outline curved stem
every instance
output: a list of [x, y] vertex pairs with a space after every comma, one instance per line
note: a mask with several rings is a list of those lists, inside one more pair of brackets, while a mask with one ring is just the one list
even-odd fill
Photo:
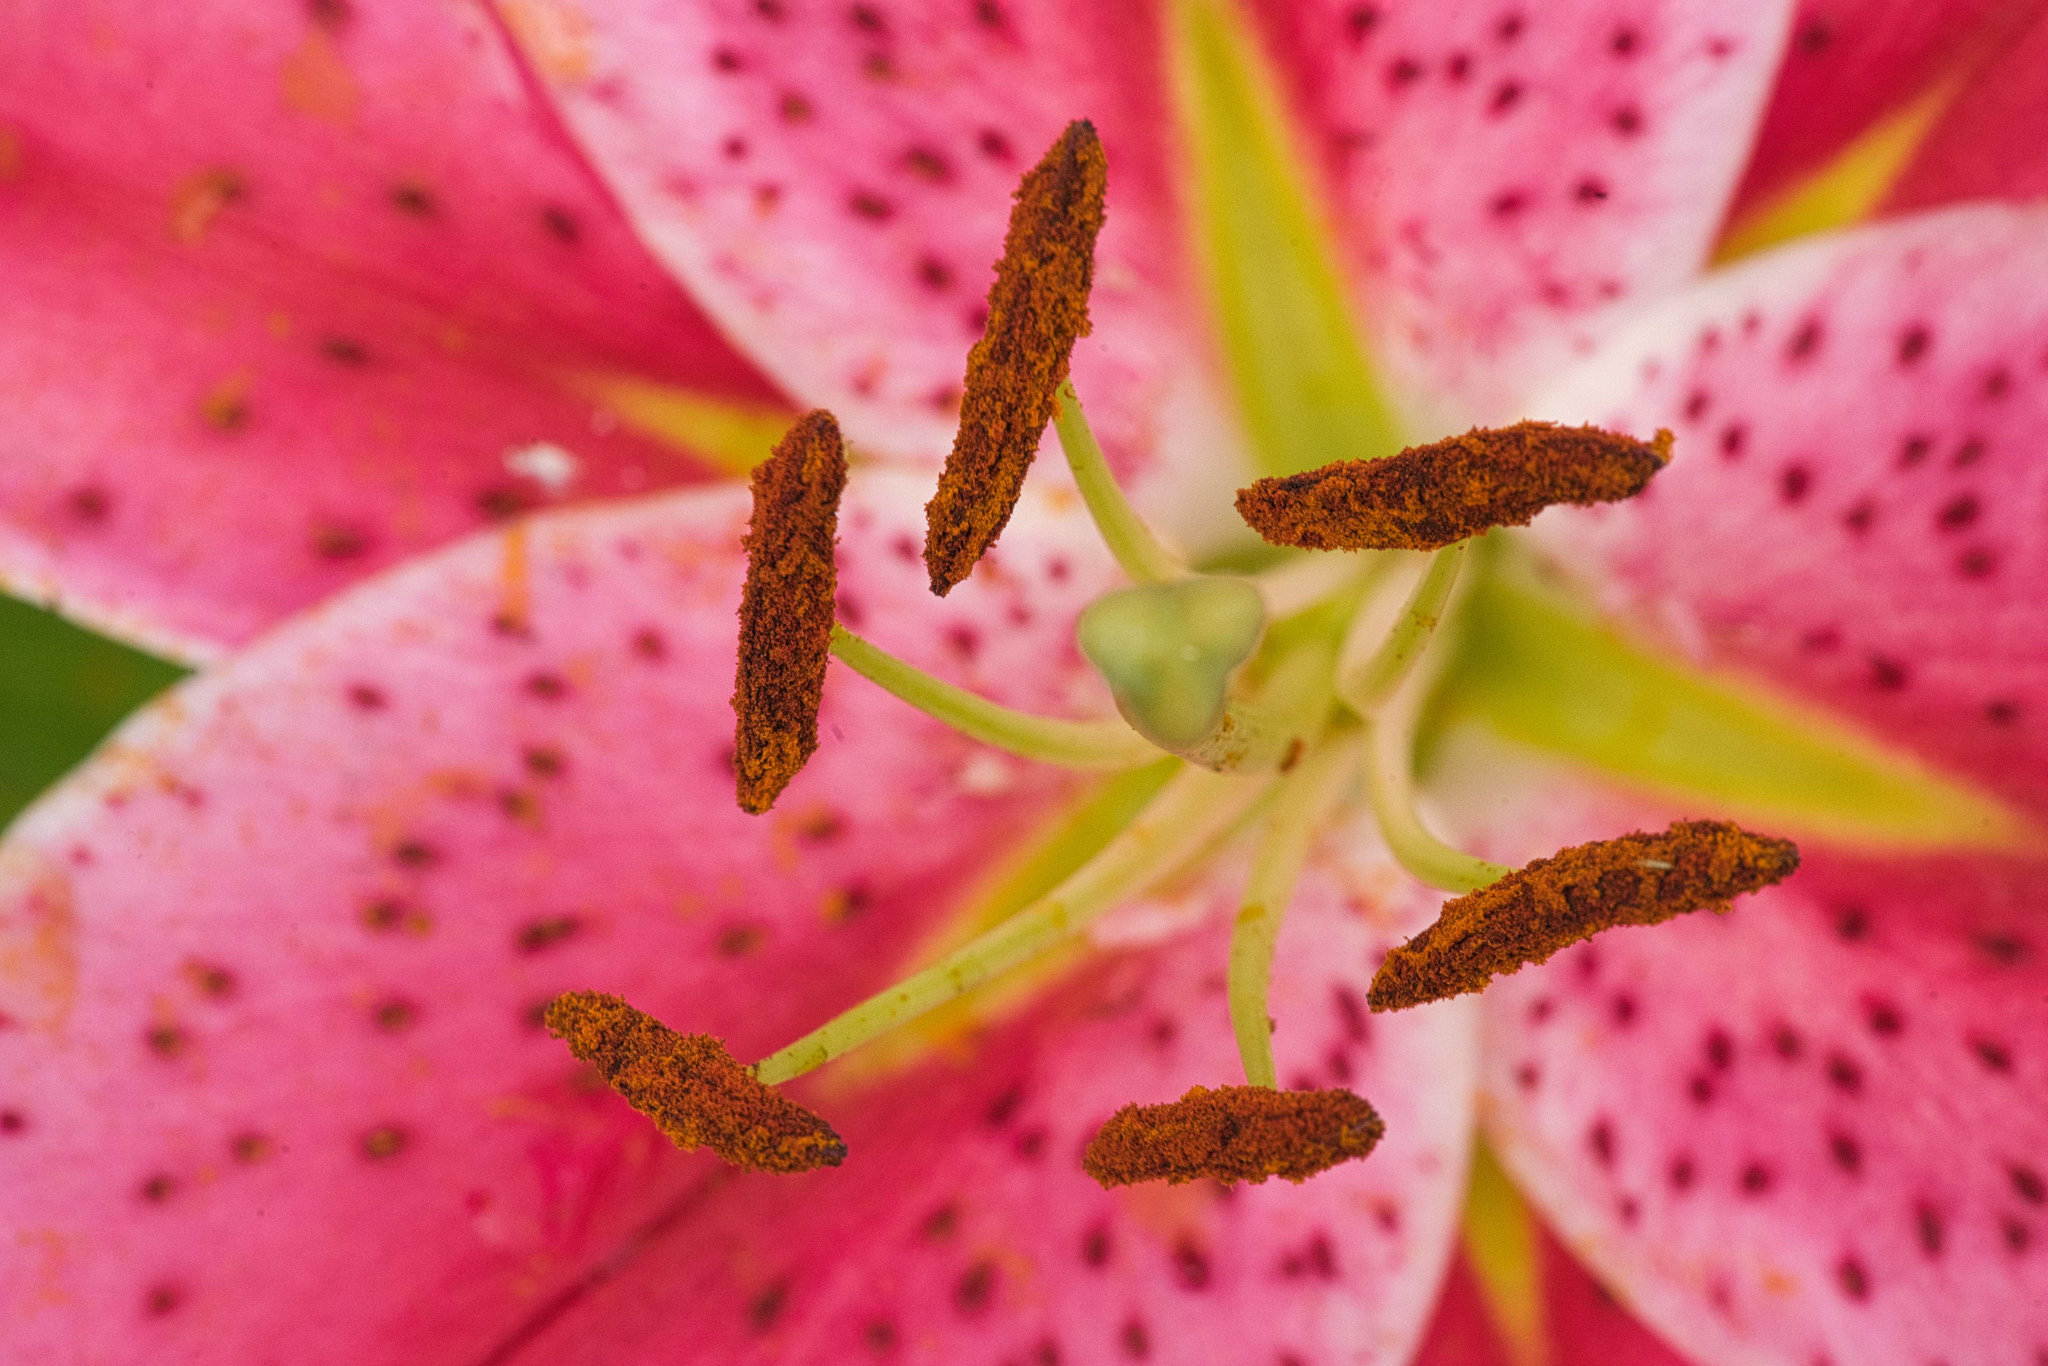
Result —
[[1190, 571], [1179, 557], [1166, 548], [1127, 501], [1086, 421], [1070, 379], [1059, 385], [1053, 423], [1082, 497], [1101, 536], [1122, 569], [1136, 583], [1167, 583], [1187, 577]]
[[845, 664], [905, 702], [974, 739], [1019, 756], [1073, 768], [1097, 770], [1121, 769], [1157, 761], [1162, 751], [1121, 721], [1074, 721], [1040, 717], [998, 704], [935, 678], [835, 624], [830, 651]]
[[1465, 562], [1469, 542], [1460, 541], [1436, 553], [1409, 596], [1391, 630], [1368, 655], [1364, 653], [1366, 618], [1363, 614], [1341, 651], [1336, 686], [1338, 697], [1362, 716], [1368, 716], [1382, 706], [1411, 671], [1443, 618]]
[[1434, 667], [1412, 669], [1407, 679], [1367, 723], [1368, 747], [1367, 786], [1374, 814], [1387, 847], [1404, 869], [1425, 884], [1461, 895], [1492, 883], [1513, 870], [1469, 855], [1437, 839], [1422, 823], [1415, 810], [1412, 777], [1414, 738], [1417, 719], [1436, 676]]
[[1240, 819], [1269, 785], [1188, 768], [1174, 777], [1141, 815], [1088, 862], [1045, 895], [944, 958], [866, 1000], [754, 1065], [755, 1074], [764, 1084], [775, 1085], [805, 1073], [1042, 954], [1209, 847]]
[[1262, 841], [1253, 862], [1233, 930], [1228, 969], [1228, 1006], [1248, 1084], [1277, 1087], [1267, 1002], [1272, 957], [1281, 926], [1315, 832], [1355, 776], [1362, 749], [1362, 736], [1355, 730], [1323, 746], [1282, 779], [1277, 788]]

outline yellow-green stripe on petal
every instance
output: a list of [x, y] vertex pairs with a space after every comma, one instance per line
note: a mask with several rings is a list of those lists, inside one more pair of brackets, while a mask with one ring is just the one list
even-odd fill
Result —
[[1185, 145], [1190, 155], [1191, 227], [1237, 403], [1261, 473], [1281, 476], [1344, 459], [1366, 459], [1391, 454], [1406, 444], [1354, 326], [1324, 217], [1311, 192], [1308, 170], [1294, 145], [1278, 91], [1255, 46], [1256, 41], [1228, 0], [1175, 0], [1170, 26], [1170, 61]]
[[1787, 834], [1813, 836], [1868, 849], [2023, 849], [2040, 847], [2041, 833], [2002, 804], [1821, 712], [1725, 676], [1695, 672], [1631, 643], [1497, 561], [1476, 585], [1465, 608], [1463, 647], [1446, 678], [1441, 701], [1446, 717], [1477, 715], [1506, 738], [1575, 759], [1653, 790], [1710, 803], [1718, 810]]

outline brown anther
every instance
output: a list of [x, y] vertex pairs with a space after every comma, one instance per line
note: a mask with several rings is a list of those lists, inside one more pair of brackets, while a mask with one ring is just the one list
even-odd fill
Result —
[[832, 414], [819, 409], [800, 418], [752, 477], [753, 513], [745, 543], [748, 565], [741, 603], [736, 685], [732, 703], [737, 719], [734, 756], [739, 806], [751, 813], [764, 813], [817, 747], [818, 717], [834, 620], [836, 589], [835, 546], [838, 504], [847, 473], [841, 436]]
[[1495, 976], [1544, 961], [1558, 950], [1614, 926], [1655, 924], [1703, 908], [1725, 910], [1731, 898], [1785, 879], [1799, 867], [1799, 851], [1790, 841], [1757, 835], [1722, 821], [1679, 821], [1658, 835], [1641, 832], [1567, 848], [1445, 905], [1437, 921], [1388, 955], [1370, 987], [1368, 1001], [1375, 1011], [1397, 1009], [1480, 990]]
[[1336, 1164], [1368, 1154], [1383, 1134], [1383, 1121], [1363, 1098], [1343, 1089], [1281, 1091], [1266, 1087], [1228, 1086], [1215, 1089], [1194, 1086], [1176, 1103], [1125, 1106], [1108, 1120], [1087, 1147], [1083, 1169], [1106, 1188], [1162, 1179], [1177, 1185], [1200, 1177], [1257, 1183], [1278, 1175], [1297, 1183]]
[[1507, 428], [1479, 429], [1381, 459], [1341, 462], [1286, 477], [1261, 479], [1238, 492], [1236, 504], [1242, 519], [1271, 544], [1312, 549], [1437, 549], [1499, 526], [1527, 524], [1538, 511], [1558, 503], [1590, 504], [1633, 497], [1670, 458], [1672, 434], [1662, 429], [1650, 443], [1591, 426], [1573, 427], [1525, 420]]
[[1057, 400], [1055, 391], [1066, 378], [1074, 340], [1089, 332], [1088, 299], [1092, 285], [1095, 240], [1103, 222], [1107, 164], [1092, 124], [1076, 120], [1021, 182], [1016, 193], [1003, 251], [989, 295], [987, 329], [969, 353], [958, 433], [933, 499], [927, 505], [927, 536], [924, 553], [933, 593], [943, 596], [968, 574], [1005, 527]]
[[720, 1040], [707, 1035], [677, 1033], [614, 995], [578, 991], [557, 996], [546, 1008], [545, 1022], [550, 1032], [566, 1041], [575, 1058], [594, 1064], [607, 1080], [636, 1110], [649, 1117], [680, 1148], [708, 1147], [732, 1165], [785, 1174], [841, 1164], [847, 1151], [844, 1143], [821, 1118], [759, 1082], [732, 1058]]

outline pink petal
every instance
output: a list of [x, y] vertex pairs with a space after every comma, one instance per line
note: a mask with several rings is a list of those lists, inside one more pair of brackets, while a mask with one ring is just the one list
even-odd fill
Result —
[[[818, 756], [764, 819], [740, 814], [731, 792], [728, 706], [746, 495], [730, 488], [548, 517], [417, 562], [299, 619], [165, 699], [19, 824], [0, 851], [0, 1182], [0, 1310], [14, 1352], [49, 1361], [474, 1361], [550, 1298], [588, 1279], [705, 1171], [587, 1084], [532, 1011], [565, 988], [615, 989], [679, 1026], [723, 1033], [741, 1057], [756, 1056], [880, 985], [923, 934], [1068, 785], [949, 736], [855, 676], [833, 672]], [[847, 616], [915, 660], [1023, 706], [1078, 711], [1109, 706], [1069, 643], [1072, 616], [1111, 572], [1081, 512], [1027, 497], [989, 572], [935, 605], [917, 557], [922, 487], [877, 475], [848, 490], [840, 558]]]
[[[1295, 1185], [1279, 1181], [1227, 1190], [1208, 1182], [1104, 1192], [1080, 1171], [1079, 1154], [1096, 1127], [1123, 1102], [1174, 1099], [1190, 1085], [1240, 1078], [1220, 981], [1239, 868], [1207, 881], [1186, 899], [1213, 912], [1209, 926], [1166, 947], [1119, 952], [1093, 962], [1019, 1017], [861, 1093], [818, 1091], [852, 1151], [844, 1168], [791, 1181], [709, 1180], [612, 1276], [557, 1312], [540, 1311], [520, 1345], [533, 1359], [559, 1363], [924, 1362], [1405, 1362], [1419, 1337], [1450, 1249], [1469, 1144], [1468, 1015], [1454, 1008], [1388, 1021], [1361, 1012], [1365, 968], [1430, 915], [1430, 898], [1393, 885], [1396, 902], [1361, 906], [1357, 887], [1388, 884], [1379, 853], [1338, 863], [1336, 839], [1286, 923], [1272, 995], [1281, 1078], [1291, 1084], [1352, 1085], [1386, 1117], [1387, 1136], [1371, 1155]], [[1354, 829], [1344, 843], [1372, 850], [1372, 838]]]
[[1552, 542], [1580, 572], [1608, 585], [1612, 604], [1665, 631], [1669, 643], [1706, 663], [1740, 666], [1848, 716], [2033, 811], [2048, 809], [2048, 520], [2048, 468], [2037, 455], [2048, 420], [2048, 213], [1977, 206], [1917, 216], [1777, 252], [1719, 276], [1651, 317], [1537, 407], [1542, 416], [1596, 421], [1646, 435], [1662, 424], [1678, 432], [1674, 462], [1643, 498], [1599, 513], [1549, 518]]
[[1111, 188], [1092, 305], [1094, 332], [1075, 351], [1075, 379], [1103, 444], [1126, 470], [1168, 448], [1181, 469], [1196, 470], [1228, 440], [1207, 390], [1167, 161], [1167, 109], [1156, 15], [1068, 0], [917, 8], [865, 4], [815, 11], [779, 0], [715, 5], [616, 3], [579, 9], [553, 0], [504, 0], [500, 7], [537, 75], [645, 238], [746, 351], [791, 392], [834, 409], [855, 439], [878, 451], [935, 462], [950, 446], [968, 348], [982, 331], [984, 302], [1017, 180], [1073, 118], [1093, 119], [1108, 150]]
[[[2028, 1361], [2048, 1347], [2047, 1123], [2037, 1099], [2048, 1076], [2048, 956], [2043, 956], [2041, 868], [1986, 859], [1877, 863], [1810, 848], [1796, 880], [1739, 902], [1732, 913], [1614, 932], [1494, 988], [1486, 999], [1485, 1104], [1502, 1159], [1575, 1250], [1638, 1312], [1688, 1356], [1705, 1362], [1923, 1364], [1933, 1360]], [[1553, 847], [1583, 830], [1624, 828], [1650, 819], [1615, 803], [1582, 806], [1528, 847]]]
[[1588, 346], [1618, 305], [1652, 297], [1688, 278], [1703, 262], [1746, 152], [1780, 51], [1789, 5], [1773, 0], [1703, 6], [1648, 0], [1625, 3], [1516, 5], [1484, 0], [1408, 5], [1263, 0], [1259, 8], [1304, 113], [1309, 147], [1321, 156], [1361, 301], [1380, 353], [1425, 429], [1518, 418], [1532, 382]]
[[1752, 156], [1736, 196], [1735, 215], [1785, 189], [1820, 168], [1871, 125], [1914, 99], [1961, 62], [1983, 58], [1984, 39], [2018, 10], [2038, 0], [1948, 0], [1936, 5], [1914, 0], [1801, 0], [1785, 55]]
[[2001, 34], [2002, 42], [1947, 109], [1894, 190], [1887, 207], [1895, 209], [1925, 207], [1968, 198], [1997, 197], [2018, 200], [2048, 196], [2048, 143], [2044, 143], [2044, 109], [2048, 109], [2048, 7], [2037, 3], [2031, 25]]
[[1463, 1251], [1453, 1257], [1425, 1336], [1412, 1366], [1517, 1366], [1492, 1316], [1479, 1282]]
[[1616, 1301], [1612, 1292], [1592, 1277], [1547, 1226], [1540, 1226], [1539, 1251], [1543, 1289], [1543, 1322], [1550, 1361], [1559, 1363], [1596, 1362], [1601, 1366], [1686, 1366], [1686, 1362]]
[[[769, 393], [643, 252], [544, 110], [532, 103], [488, 21], [461, 6], [291, 5], [262, 18], [226, 1], [200, 6], [38, 4], [13, 17], [0, 66], [0, 264], [10, 283], [0, 307], [0, 372], [16, 394], [0, 488], [0, 575], [12, 587], [202, 657], [378, 566], [481, 525], [495, 509], [671, 484], [701, 468], [681, 453], [623, 433], [575, 383], [589, 371], [617, 371], [759, 400]], [[559, 445], [578, 464], [559, 488], [519, 472], [519, 451]]]

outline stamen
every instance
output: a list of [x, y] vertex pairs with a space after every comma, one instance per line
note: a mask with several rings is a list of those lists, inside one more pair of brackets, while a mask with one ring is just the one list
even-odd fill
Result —
[[860, 1003], [755, 1065], [755, 1076], [772, 1086], [803, 1074], [971, 990], [999, 974], [1034, 959], [1206, 851], [1244, 816], [1266, 786], [1189, 767], [1175, 776], [1133, 822], [1052, 891], [947, 956]]
[[1258, 1183], [1277, 1175], [1298, 1183], [1339, 1163], [1368, 1154], [1383, 1135], [1384, 1122], [1364, 1099], [1343, 1089], [1281, 1091], [1261, 1086], [1194, 1087], [1177, 1102], [1150, 1106], [1126, 1105], [1107, 1121], [1088, 1146], [1082, 1163], [1087, 1173], [1106, 1188], [1162, 1179], [1175, 1185], [1202, 1177]]
[[816, 748], [818, 715], [835, 612], [836, 570], [834, 560], [837, 508], [847, 473], [841, 437], [832, 414], [818, 409], [797, 420], [769, 458], [752, 473], [753, 513], [745, 543], [748, 566], [741, 602], [736, 688], [731, 702], [736, 715], [735, 764], [739, 805], [749, 813], [764, 813]]
[[566, 1041], [575, 1058], [596, 1065], [605, 1078], [636, 1110], [649, 1117], [679, 1148], [709, 1147], [729, 1164], [772, 1172], [795, 1172], [842, 1163], [847, 1147], [821, 1118], [761, 1084], [732, 1058], [720, 1041], [712, 1036], [679, 1034], [614, 995], [577, 991], [556, 997], [544, 1018], [550, 1033]]
[[1125, 573], [1137, 584], [1166, 583], [1188, 576], [1188, 567], [1165, 547], [1124, 496], [1086, 420], [1071, 380], [1063, 380], [1058, 387], [1054, 425], [1078, 489], [1103, 540]]
[[1493, 976], [1543, 961], [1563, 947], [1616, 925], [1656, 923], [1703, 908], [1726, 910], [1730, 899], [1782, 880], [1798, 869], [1800, 855], [1790, 841], [1753, 834], [1725, 821], [1675, 821], [1663, 834], [1636, 833], [1565, 849], [1446, 904], [1437, 922], [1391, 953], [1375, 977], [1367, 999], [1374, 1010], [1396, 1009], [1483, 989]]
[[[1368, 733], [1368, 795], [1377, 824], [1391, 854], [1404, 869], [1423, 883], [1446, 891], [1469, 892], [1505, 877], [1512, 869], [1474, 857], [1441, 841], [1423, 825], [1415, 806], [1412, 778], [1417, 721], [1446, 659], [1445, 633], [1436, 628], [1452, 609], [1437, 593], [1453, 589], [1463, 548], [1456, 547], [1436, 558], [1409, 596], [1396, 623], [1373, 658], [1345, 675], [1354, 686], [1346, 701], [1364, 714]], [[1390, 695], [1378, 695], [1390, 685]]]
[[1379, 634], [1370, 613], [1361, 613], [1340, 651], [1336, 682], [1337, 695], [1360, 716], [1369, 716], [1382, 706], [1416, 665], [1446, 613], [1467, 554], [1467, 543], [1460, 542], [1435, 553], [1406, 599], [1391, 629]]
[[1354, 732], [1316, 750], [1281, 780], [1248, 878], [1233, 931], [1228, 970], [1228, 1005], [1248, 1084], [1271, 1088], [1278, 1085], [1271, 1044], [1272, 1025], [1267, 1008], [1271, 960], [1283, 920], [1316, 831], [1356, 774], [1361, 751], [1360, 734]]
[[1437, 549], [1499, 526], [1524, 524], [1545, 507], [1559, 503], [1590, 504], [1635, 496], [1669, 460], [1672, 434], [1662, 429], [1650, 444], [1592, 426], [1574, 428], [1526, 420], [1504, 429], [1479, 429], [1378, 460], [1340, 462], [1292, 476], [1262, 479], [1237, 493], [1237, 508], [1243, 519], [1271, 544], [1314, 549]]
[[1161, 750], [1120, 720], [1072, 721], [1041, 717], [997, 704], [923, 672], [840, 626], [833, 627], [830, 652], [854, 670], [912, 706], [973, 739], [1023, 757], [1078, 769], [1115, 770], [1150, 763], [1162, 758]]
[[935, 495], [927, 507], [926, 563], [933, 592], [942, 596], [965, 577], [1007, 524], [1046, 424], [1054, 414], [1057, 387], [1066, 378], [1073, 343], [1090, 330], [1087, 303], [1092, 284], [1095, 241], [1103, 220], [1107, 161], [1091, 124], [1077, 120], [1019, 184], [996, 277], [988, 296], [988, 324], [969, 355], [959, 430]]

